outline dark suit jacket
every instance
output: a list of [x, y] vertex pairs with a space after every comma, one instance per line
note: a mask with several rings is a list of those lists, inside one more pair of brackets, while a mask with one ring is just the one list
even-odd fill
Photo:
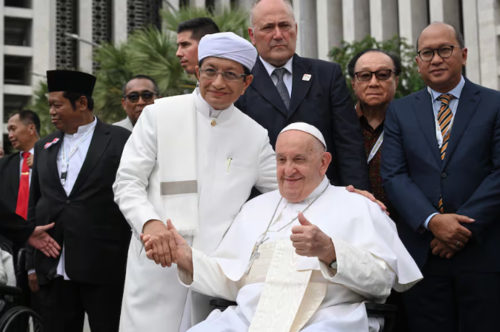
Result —
[[0, 197], [9, 209], [9, 211], [16, 212], [18, 194], [20, 179], [20, 153], [14, 153], [3, 157], [0, 160]]
[[[296, 54], [293, 59], [293, 84], [290, 105], [290, 116], [272, 80], [259, 57], [252, 71], [254, 80], [245, 93], [236, 103], [236, 107], [248, 115], [268, 130], [271, 143], [274, 149], [279, 132], [289, 124], [296, 122], [306, 122], [318, 128], [324, 136], [327, 145], [328, 151], [332, 153], [333, 159], [326, 175], [334, 185], [347, 185], [351, 184], [360, 189], [369, 189], [369, 183], [367, 163], [362, 134], [358, 119], [343, 77], [341, 68], [338, 64], [314, 59], [300, 57]], [[312, 76], [309, 81], [303, 80], [304, 73]]]
[[[71, 280], [94, 284], [107, 284], [123, 280], [125, 274], [127, 253], [131, 234], [130, 228], [115, 202], [112, 188], [124, 146], [131, 132], [123, 128], [106, 124], [98, 120], [86, 158], [71, 193], [68, 197], [60, 182], [57, 166], [57, 156], [65, 135], [59, 131], [49, 135], [35, 144], [34, 162], [32, 173], [28, 221], [40, 226], [55, 222], [55, 227], [48, 232], [61, 246], [65, 246], [65, 270]], [[36, 252], [35, 266], [39, 284], [47, 284], [55, 275], [59, 258], [55, 259]], [[57, 137], [59, 141], [47, 148], [44, 147], [47, 142], [51, 142]]]
[[423, 267], [430, 249], [432, 234], [419, 228], [429, 215], [436, 212], [440, 194], [442, 194], [445, 213], [455, 213], [475, 219], [473, 224], [462, 224], [473, 233], [473, 240], [453, 258], [458, 268], [479, 271], [500, 271], [500, 172], [500, 92], [488, 89], [472, 83], [467, 79], [460, 98], [447, 149], [445, 159], [441, 161], [436, 136], [434, 114], [432, 108], [431, 96], [426, 89], [392, 102], [388, 109], [384, 126], [385, 134], [382, 150], [381, 172], [387, 196], [400, 215], [398, 226], [401, 239], [419, 266]]
[[23, 246], [31, 235], [35, 229], [35, 225], [30, 223], [20, 216], [15, 213], [11, 211], [10, 207], [0, 198], [0, 235], [5, 238], [11, 241], [18, 246]]

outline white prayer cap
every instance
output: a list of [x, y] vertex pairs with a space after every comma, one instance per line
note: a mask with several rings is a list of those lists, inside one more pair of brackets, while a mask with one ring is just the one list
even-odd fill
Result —
[[221, 33], [207, 34], [200, 40], [198, 48], [198, 60], [200, 61], [208, 57], [217, 57], [232, 60], [239, 63], [251, 71], [257, 59], [257, 51], [251, 43], [245, 39], [231, 32], [223, 32]]
[[306, 123], [302, 122], [297, 122], [289, 125], [283, 129], [280, 133], [281, 134], [286, 131], [292, 130], [296, 130], [300, 131], [305, 132], [313, 136], [317, 139], [324, 145], [326, 151], [327, 147], [323, 134], [322, 136], [322, 134], [316, 127]]

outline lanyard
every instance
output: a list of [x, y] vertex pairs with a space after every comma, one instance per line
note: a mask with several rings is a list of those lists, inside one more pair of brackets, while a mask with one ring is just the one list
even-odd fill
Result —
[[382, 130], [382, 132], [377, 140], [370, 153], [368, 159], [367, 163], [369, 164], [369, 163], [373, 158], [378, 151], [383, 142], [383, 139], [384, 133]]
[[63, 141], [62, 148], [62, 166], [61, 179], [61, 183], [63, 186], [65, 185], [68, 173], [69, 164], [70, 160], [77, 150], [80, 145], [88, 138], [93, 131], [96, 125], [95, 123], [80, 140], [75, 144], [73, 148], [70, 152], [66, 158], [65, 144]]

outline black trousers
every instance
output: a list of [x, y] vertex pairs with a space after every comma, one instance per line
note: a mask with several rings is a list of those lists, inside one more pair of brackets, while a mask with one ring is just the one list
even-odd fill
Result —
[[48, 285], [40, 285], [41, 308], [44, 330], [50, 332], [83, 332], [85, 311], [88, 315], [90, 327], [92, 332], [118, 332], [124, 283], [123, 281], [110, 285], [95, 285], [65, 280], [61, 277], [57, 277]]
[[479, 332], [500, 331], [500, 273], [462, 272], [453, 260], [443, 259], [430, 254], [422, 272], [425, 278], [412, 288], [403, 294], [409, 325], [411, 332]]

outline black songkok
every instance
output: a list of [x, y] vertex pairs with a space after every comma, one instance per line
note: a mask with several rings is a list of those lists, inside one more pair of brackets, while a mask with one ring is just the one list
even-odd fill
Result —
[[96, 77], [92, 75], [85, 73], [77, 71], [65, 70], [51, 70], [47, 72], [48, 92], [56, 92], [60, 91], [77, 93], [81, 93], [86, 95], [91, 96], [96, 82]]

